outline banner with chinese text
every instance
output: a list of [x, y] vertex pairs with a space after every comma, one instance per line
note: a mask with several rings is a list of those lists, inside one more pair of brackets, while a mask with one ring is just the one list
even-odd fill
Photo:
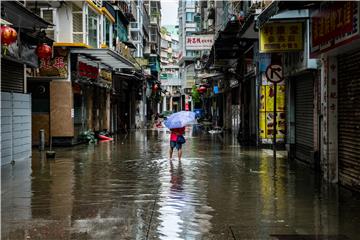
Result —
[[298, 22], [274, 23], [271, 22], [264, 25], [260, 30], [260, 53], [282, 52], [293, 51], [298, 51], [303, 50], [303, 36], [302, 23]]
[[214, 35], [192, 35], [186, 37], [186, 50], [210, 50], [214, 42]]
[[68, 51], [69, 50], [58, 47], [54, 47], [54, 56], [53, 58], [45, 59], [40, 59], [39, 74], [41, 76], [58, 77], [63, 78], [67, 78], [68, 74]]
[[310, 47], [311, 53], [311, 57], [315, 57], [334, 48], [345, 44], [349, 41], [360, 38], [359, 29], [360, 20], [359, 16], [360, 6], [359, 2], [355, 1], [335, 1], [333, 2], [325, 2], [321, 4], [320, 9], [313, 10], [311, 13], [311, 43]]

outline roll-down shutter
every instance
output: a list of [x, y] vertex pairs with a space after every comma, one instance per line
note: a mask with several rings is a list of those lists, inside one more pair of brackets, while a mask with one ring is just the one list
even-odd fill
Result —
[[299, 160], [306, 162], [313, 165], [313, 147], [314, 143], [313, 136], [313, 98], [314, 100], [313, 91], [313, 79], [311, 75], [303, 75], [295, 80], [296, 81], [295, 86], [295, 157]]
[[357, 51], [347, 55], [342, 55], [338, 57], [338, 151], [339, 173], [339, 181], [344, 185], [360, 190], [360, 70], [359, 66], [360, 58], [360, 48]]
[[1, 91], [4, 92], [24, 93], [24, 65], [16, 62], [10, 61], [5, 59], [1, 59]]

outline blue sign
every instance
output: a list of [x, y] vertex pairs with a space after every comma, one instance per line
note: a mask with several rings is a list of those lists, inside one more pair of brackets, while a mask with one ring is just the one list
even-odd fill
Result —
[[214, 86], [214, 90], [213, 88], [214, 94], [218, 94], [219, 91], [218, 86]]

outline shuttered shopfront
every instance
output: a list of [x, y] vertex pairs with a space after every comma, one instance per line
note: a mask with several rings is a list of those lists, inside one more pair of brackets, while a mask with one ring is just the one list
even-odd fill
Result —
[[360, 49], [358, 49], [350, 54], [342, 55], [338, 56], [338, 151], [339, 173], [339, 181], [344, 185], [360, 191], [360, 69], [359, 65], [360, 59]]
[[4, 92], [24, 93], [24, 65], [16, 62], [7, 60], [3, 58], [1, 60], [1, 91]]
[[311, 74], [305, 74], [298, 77], [294, 80], [295, 82], [295, 155], [296, 159], [308, 163], [314, 167], [313, 147], [314, 148], [313, 124], [314, 114], [313, 106], [314, 102], [314, 90], [313, 78]]

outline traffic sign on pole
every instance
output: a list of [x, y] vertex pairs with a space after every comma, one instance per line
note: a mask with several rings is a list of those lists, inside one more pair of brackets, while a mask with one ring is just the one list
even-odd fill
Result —
[[282, 81], [283, 81], [283, 75], [282, 66], [277, 64], [270, 64], [267, 68], [265, 73], [267, 80], [273, 83], [278, 83]]

